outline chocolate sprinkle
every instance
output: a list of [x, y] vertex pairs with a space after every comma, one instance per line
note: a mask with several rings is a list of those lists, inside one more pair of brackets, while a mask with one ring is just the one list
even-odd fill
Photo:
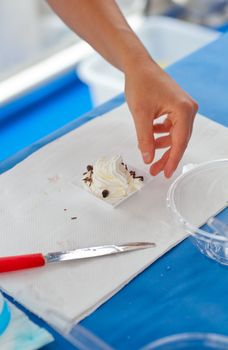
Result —
[[122, 162], [120, 163], [124, 166], [127, 171], [128, 169], [128, 168], [126, 164]]
[[137, 179], [141, 179], [139, 180], [144, 181], [144, 177], [142, 176], [136, 176], [133, 178]]
[[144, 177], [142, 176], [136, 176], [136, 172], [134, 171], [130, 171], [130, 175], [134, 178], [132, 179], [141, 179], [139, 180], [144, 181]]
[[105, 190], [102, 191], [102, 195], [104, 199], [105, 198], [109, 195], [109, 191], [105, 189]]
[[66, 207], [65, 209], [64, 207], [64, 211], [67, 211]]
[[75, 217], [71, 217], [71, 220], [73, 220], [77, 219], [76, 215]]
[[93, 170], [93, 166], [92, 165], [88, 165], [87, 168], [88, 171], [92, 171]]
[[92, 183], [92, 177], [91, 176], [89, 177], [83, 178], [83, 180], [86, 184], [87, 182], [89, 186], [90, 187]]

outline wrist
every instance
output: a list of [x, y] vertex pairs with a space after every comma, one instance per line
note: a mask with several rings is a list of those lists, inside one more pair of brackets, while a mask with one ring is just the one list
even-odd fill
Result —
[[151, 73], [157, 74], [159, 70], [160, 71], [163, 71], [153, 59], [148, 52], [141, 42], [137, 39], [137, 43], [136, 41], [134, 45], [132, 42], [130, 46], [131, 47], [127, 46], [125, 51], [124, 52], [122, 60], [122, 70], [125, 75], [126, 76], [135, 72], [142, 72], [150, 70]]
[[125, 75], [128, 71], [132, 71], [134, 69], [138, 66], [147, 65], [156, 65], [152, 58], [142, 43], [131, 29], [126, 27], [122, 28], [117, 28], [119, 29], [116, 33], [115, 37], [116, 41], [116, 51], [119, 63], [118, 62], [119, 70], [120, 68]]

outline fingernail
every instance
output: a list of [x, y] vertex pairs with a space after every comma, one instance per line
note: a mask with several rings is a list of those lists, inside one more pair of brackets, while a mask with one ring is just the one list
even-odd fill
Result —
[[143, 155], [142, 156], [145, 163], [151, 162], [151, 156], [149, 152], [145, 152], [141, 154]]

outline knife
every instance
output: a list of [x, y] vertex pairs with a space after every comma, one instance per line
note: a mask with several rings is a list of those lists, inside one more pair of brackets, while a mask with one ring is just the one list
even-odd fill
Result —
[[135, 242], [119, 245], [107, 245], [78, 249], [70, 251], [63, 251], [51, 253], [44, 255], [42, 253], [32, 254], [13, 256], [4, 257], [0, 258], [0, 273], [13, 271], [32, 268], [39, 267], [43, 266], [50, 263], [71, 260], [76, 260], [92, 258], [108, 255], [117, 254], [143, 249], [155, 247], [155, 243], [147, 242]]

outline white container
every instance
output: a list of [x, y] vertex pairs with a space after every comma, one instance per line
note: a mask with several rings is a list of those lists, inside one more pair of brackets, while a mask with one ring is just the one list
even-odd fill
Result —
[[[153, 178], [150, 174], [143, 171], [128, 163], [127, 162], [127, 166], [130, 172], [131, 170], [135, 171], [137, 176], [143, 176], [143, 181], [142, 185], [143, 185], [141, 189], [136, 190], [128, 195], [128, 196], [124, 197], [120, 200], [114, 203], [112, 203], [106, 200], [95, 195], [86, 188], [88, 187], [84, 187], [82, 178], [85, 176], [81, 175], [86, 171], [86, 166], [83, 166], [83, 168], [78, 168], [78, 173], [79, 175], [74, 178], [72, 182], [72, 184], [85, 191], [85, 195], [90, 194], [88, 195], [92, 197], [91, 200], [95, 201], [98, 205], [102, 204], [103, 205], [110, 208], [115, 208], [119, 206], [121, 204], [125, 202], [135, 195], [140, 194], [140, 191], [145, 190], [145, 186], [146, 186], [150, 183]], [[87, 163], [93, 165], [95, 164], [95, 160], [91, 160]]]
[[[203, 46], [216, 39], [220, 34], [213, 30], [179, 20], [167, 17], [155, 16], [141, 18], [137, 23], [137, 26], [132, 25], [135, 31], [140, 38], [155, 61], [163, 67], [165, 67], [173, 63]], [[97, 54], [93, 54], [92, 56], [82, 62], [78, 67], [77, 72], [82, 81], [89, 85], [94, 104], [98, 105], [110, 99], [120, 93], [124, 91], [124, 78], [122, 73], [113, 67]]]

